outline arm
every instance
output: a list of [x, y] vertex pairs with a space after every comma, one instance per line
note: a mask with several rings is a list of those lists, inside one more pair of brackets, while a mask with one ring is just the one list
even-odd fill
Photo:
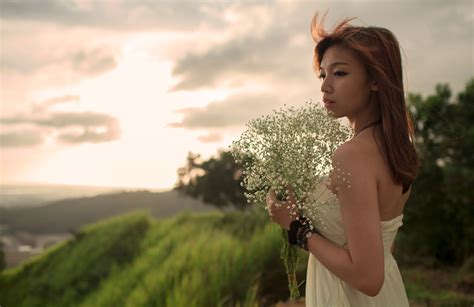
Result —
[[344, 182], [336, 182], [338, 189], [338, 198], [340, 203], [347, 242], [347, 248], [340, 247], [332, 242], [319, 235], [313, 235], [308, 241], [308, 249], [325, 267], [341, 279], [360, 291], [370, 296], [374, 296], [378, 294], [384, 282], [384, 255], [378, 204], [376, 179], [374, 174], [367, 165], [371, 165], [366, 155], [352, 145], [347, 143], [337, 149], [333, 157], [333, 165], [339, 166], [341, 171], [350, 172], [350, 187]]

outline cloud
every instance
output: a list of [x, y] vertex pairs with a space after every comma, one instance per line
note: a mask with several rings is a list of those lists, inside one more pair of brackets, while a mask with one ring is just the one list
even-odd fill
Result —
[[[119, 122], [115, 117], [104, 114], [89, 112], [58, 112], [39, 117], [24, 115], [19, 115], [12, 117], [0, 118], [1, 125], [18, 129], [17, 131], [3, 133], [0, 146], [5, 147], [24, 147], [40, 145], [44, 140], [43, 136], [57, 134], [56, 140], [63, 143], [73, 144], [82, 143], [95, 143], [112, 141], [120, 138], [121, 134]], [[24, 125], [33, 126], [34, 130], [30, 128], [28, 131], [20, 130], [19, 126], [26, 126]]]
[[120, 136], [120, 128], [117, 122], [110, 122], [105, 128], [99, 129], [95, 127], [84, 127], [83, 131], [79, 133], [62, 133], [57, 136], [58, 140], [64, 143], [72, 144], [79, 143], [97, 143], [106, 142], [118, 139]]
[[[224, 82], [234, 77], [238, 74], [254, 75], [263, 76], [267, 74], [271, 74], [278, 70], [278, 57], [269, 57], [267, 52], [271, 49], [277, 48], [281, 41], [279, 34], [272, 37], [259, 38], [251, 37], [236, 38], [229, 42], [221, 45], [212, 47], [207, 53], [201, 54], [189, 54], [185, 57], [177, 61], [172, 73], [182, 80], [171, 90], [191, 90], [218, 85], [218, 81]], [[258, 45], [263, 48], [257, 48]]]
[[209, 133], [209, 134], [200, 136], [199, 135], [198, 140], [203, 143], [210, 143], [221, 142], [223, 139], [222, 135], [215, 133]]
[[[70, 77], [72, 72], [80, 77], [94, 76], [112, 70], [117, 66], [118, 48], [110, 45], [104, 44], [98, 47], [94, 46], [84, 46], [83, 41], [79, 44], [69, 44], [62, 42], [58, 39], [46, 44], [35, 39], [20, 38], [20, 39], [13, 38], [10, 42], [7, 35], [7, 39], [2, 39], [6, 46], [2, 51], [0, 69], [4, 73], [16, 73], [27, 77], [34, 73], [39, 73], [46, 68], [54, 68], [57, 74]], [[45, 33], [40, 30], [33, 30], [38, 37], [59, 35], [59, 33]], [[36, 50], [33, 53], [29, 50]]]
[[168, 127], [176, 128], [195, 129], [211, 129], [236, 126], [240, 126], [253, 118], [267, 113], [275, 108], [283, 105], [279, 97], [261, 94], [262, 95], [236, 95], [231, 97], [226, 100], [217, 102], [212, 102], [205, 107], [199, 108], [189, 108], [178, 110], [178, 113], [184, 114], [183, 120], [178, 123], [169, 123]]
[[28, 119], [28, 121], [35, 123], [42, 126], [47, 126], [61, 128], [71, 126], [82, 126], [86, 127], [103, 126], [107, 126], [114, 123], [115, 119], [108, 115], [99, 113], [89, 112], [58, 112], [52, 114], [48, 117], [44, 119]]
[[2, 43], [0, 59], [0, 84], [2, 84], [2, 113], [10, 114], [19, 109], [26, 108], [30, 101], [32, 93], [47, 90], [52, 88], [56, 89], [78, 83], [83, 79], [94, 77], [113, 70], [117, 67], [121, 55], [123, 42], [128, 37], [122, 34], [84, 28], [66, 28], [44, 23], [1, 19], [0, 35]]
[[[282, 81], [292, 79], [292, 82], [302, 82], [312, 71], [312, 53], [311, 46], [312, 42], [309, 35], [309, 20], [305, 23], [291, 15], [291, 13], [277, 12], [279, 9], [271, 10], [267, 6], [267, 10], [261, 10], [259, 15], [254, 15], [254, 20], [245, 20], [254, 26], [246, 32], [230, 37], [227, 41], [209, 47], [207, 51], [190, 53], [177, 60], [173, 69], [172, 74], [180, 80], [171, 90], [194, 90], [205, 87], [212, 87], [238, 80], [238, 84], [249, 80], [262, 79]], [[241, 6], [236, 10], [241, 16], [254, 9]], [[261, 19], [269, 19], [273, 22], [262, 23]]]
[[79, 51], [73, 55], [70, 59], [71, 64], [73, 69], [83, 75], [91, 76], [100, 74], [108, 71], [114, 69], [117, 65], [116, 61], [113, 54], [108, 50], [103, 48], [99, 49], [96, 49], [84, 51], [84, 50]]
[[76, 95], [65, 95], [61, 96], [55, 97], [45, 100], [41, 105], [48, 106], [65, 103], [72, 101], [78, 101], [80, 100], [80, 96]]
[[19, 131], [4, 133], [0, 133], [0, 147], [8, 147], [12, 148], [17, 147], [30, 147], [40, 145], [44, 140], [43, 135], [40, 131], [32, 130], [23, 130]]
[[[41, 1], [7, 1], [2, 4], [2, 11], [1, 18], [9, 20], [37, 21], [57, 24], [70, 27], [85, 26], [99, 28], [109, 28], [117, 30], [174, 29], [192, 29], [203, 23], [218, 27], [224, 26], [225, 22], [221, 15], [213, 13], [207, 9], [208, 3], [204, 2], [176, 1], [165, 2], [161, 1], [145, 1], [141, 2], [125, 0], [119, 1], [73, 1], [51, 0], [43, 0]], [[214, 5], [217, 9], [222, 9], [233, 4], [222, 2]]]
[[[456, 90], [460, 90], [472, 73], [472, 51], [473, 31], [472, 0], [451, 2], [435, 1], [428, 3], [424, 1], [361, 1], [328, 2], [322, 1], [317, 3], [303, 2], [279, 3], [262, 15], [260, 24], [250, 20], [244, 20], [253, 25], [254, 29], [229, 38], [228, 40], [208, 47], [206, 51], [188, 53], [177, 61], [173, 70], [173, 76], [179, 80], [171, 90], [193, 90], [245, 83], [259, 82], [279, 85], [289, 82], [297, 88], [303, 87], [308, 81], [312, 73], [312, 55], [314, 44], [311, 39], [309, 29], [311, 18], [316, 11], [324, 12], [330, 6], [325, 28], [330, 29], [345, 17], [358, 17], [352, 24], [365, 26], [372, 25], [385, 27], [393, 31], [399, 40], [407, 59], [404, 63], [407, 77], [408, 90], [424, 93], [430, 93], [437, 82], [450, 82]], [[238, 14], [244, 14], [247, 8], [243, 5], [238, 9]], [[263, 21], [270, 18], [269, 23]], [[440, 76], [439, 71], [445, 72]]]
[[34, 103], [32, 106], [32, 113], [40, 113], [44, 112], [49, 108], [55, 106], [72, 102], [76, 102], [80, 100], [80, 96], [76, 95], [62, 95], [64, 96], [54, 97], [46, 100], [40, 103]]

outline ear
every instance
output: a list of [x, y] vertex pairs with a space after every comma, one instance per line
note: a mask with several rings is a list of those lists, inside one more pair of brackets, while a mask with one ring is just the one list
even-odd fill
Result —
[[371, 86], [371, 90], [373, 91], [377, 91], [378, 90], [377, 86], [377, 82], [375, 81], [374, 81]]

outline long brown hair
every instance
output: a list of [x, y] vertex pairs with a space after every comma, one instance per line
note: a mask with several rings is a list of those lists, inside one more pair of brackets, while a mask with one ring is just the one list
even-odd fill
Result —
[[381, 150], [390, 168], [395, 182], [403, 185], [403, 192], [407, 190], [418, 174], [419, 161], [414, 144], [414, 128], [412, 119], [406, 105], [403, 83], [402, 67], [399, 43], [393, 33], [389, 30], [384, 28], [371, 26], [365, 27], [353, 26], [348, 23], [355, 18], [347, 18], [337, 24], [331, 32], [326, 32], [322, 26], [326, 13], [320, 21], [316, 12], [311, 23], [311, 34], [316, 43], [313, 61], [314, 68], [319, 72], [320, 64], [327, 49], [334, 45], [339, 45], [353, 51], [366, 68], [369, 77], [377, 82], [377, 92], [381, 115], [383, 142]]

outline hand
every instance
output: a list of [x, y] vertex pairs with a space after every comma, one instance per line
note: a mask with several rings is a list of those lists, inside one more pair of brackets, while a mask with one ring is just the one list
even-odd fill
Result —
[[269, 215], [271, 220], [287, 230], [289, 230], [291, 222], [296, 219], [297, 214], [296, 211], [296, 199], [292, 188], [289, 184], [287, 192], [288, 200], [286, 201], [278, 201], [274, 190], [270, 189], [266, 197], [266, 203], [269, 209]]

